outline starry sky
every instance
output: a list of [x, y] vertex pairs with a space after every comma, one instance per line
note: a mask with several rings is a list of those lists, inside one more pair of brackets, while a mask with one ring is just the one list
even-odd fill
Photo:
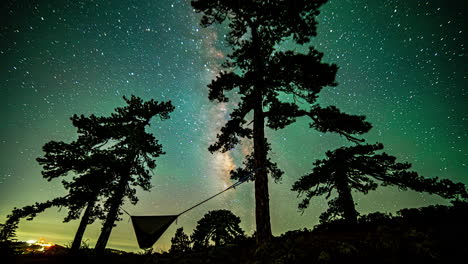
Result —
[[[48, 182], [41, 177], [41, 168], [34, 159], [42, 155], [42, 145], [51, 140], [73, 141], [77, 134], [68, 118], [74, 114], [109, 115], [115, 107], [123, 105], [122, 96], [136, 95], [146, 99], [171, 100], [176, 107], [169, 120], [162, 122], [155, 120], [148, 130], [156, 135], [167, 154], [158, 158], [151, 192], [138, 192], [140, 202], [135, 206], [126, 203], [123, 207], [133, 215], [176, 214], [230, 185], [228, 171], [241, 164], [243, 155], [252, 147], [246, 143], [228, 153], [210, 154], [206, 148], [214, 141], [217, 132], [228, 118], [233, 105], [210, 103], [207, 98], [207, 85], [220, 71], [219, 65], [230, 51], [223, 37], [227, 30], [224, 25], [204, 29], [199, 26], [200, 15], [195, 13], [186, 0], [45, 1], [35, 0], [8, 1], [1, 2], [0, 15], [0, 222], [12, 209], [67, 194], [59, 181]], [[332, 0], [320, 9], [318, 35], [310, 44], [325, 53], [325, 61], [339, 64], [338, 87], [325, 89], [319, 97], [322, 105], [334, 105], [349, 113], [366, 115], [374, 127], [365, 137], [369, 143], [383, 142], [387, 152], [413, 164], [414, 170], [427, 177], [440, 177], [467, 184], [468, 144], [468, 91], [466, 7], [457, 5], [458, 1], [350, 0]], [[271, 156], [286, 173], [280, 184], [270, 183], [272, 228], [274, 235], [301, 228], [311, 228], [318, 223], [318, 217], [326, 208], [326, 201], [321, 198], [313, 199], [309, 208], [303, 215], [297, 212], [298, 198], [290, 190], [292, 183], [311, 169], [313, 160], [323, 157], [325, 151], [349, 144], [337, 135], [321, 134], [309, 129], [306, 120], [301, 120], [281, 131], [266, 131], [272, 146]], [[154, 246], [156, 250], [167, 250], [176, 228], [182, 227], [189, 235], [200, 218], [209, 210], [229, 209], [242, 218], [241, 227], [250, 235], [254, 230], [253, 183], [246, 183], [183, 215]], [[391, 188], [381, 188], [365, 196], [356, 194], [357, 208], [362, 214], [377, 211], [394, 212], [402, 208], [448, 203], [439, 197]], [[32, 221], [22, 221], [17, 233], [19, 240], [43, 239], [65, 245], [72, 241], [78, 222], [61, 223], [67, 212], [51, 208]], [[132, 251], [138, 250], [129, 217], [125, 215], [111, 234], [108, 247]], [[93, 247], [100, 231], [100, 222], [87, 228], [84, 241]], [[279, 48], [289, 48], [287, 42]]]

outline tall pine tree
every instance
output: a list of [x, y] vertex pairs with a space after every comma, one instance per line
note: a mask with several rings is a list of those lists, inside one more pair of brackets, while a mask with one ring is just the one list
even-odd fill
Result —
[[131, 186], [138, 186], [147, 191], [151, 188], [151, 170], [156, 167], [155, 158], [163, 154], [162, 147], [153, 135], [149, 134], [145, 130], [154, 116], [159, 116], [161, 120], [169, 119], [169, 114], [174, 108], [170, 102], [144, 101], [138, 97], [124, 98], [127, 106], [116, 108], [114, 113], [109, 117], [97, 117], [93, 115], [87, 117], [74, 115], [71, 119], [78, 132], [78, 139], [70, 143], [51, 141], [44, 145], [45, 156], [37, 159], [43, 167], [43, 176], [49, 180], [68, 175], [71, 171], [75, 175], [72, 180], [63, 180], [64, 187], [70, 192], [61, 205], [69, 207], [69, 213], [65, 221], [78, 218], [84, 208], [85, 210], [72, 245], [72, 253], [79, 248], [86, 226], [97, 218], [105, 220], [101, 234], [96, 245], [96, 250], [102, 252], [105, 248], [113, 226], [118, 217], [120, 206], [127, 197], [134, 205], [137, 201], [136, 190]]
[[51, 141], [47, 143], [43, 146], [44, 156], [37, 159], [38, 163], [43, 166], [42, 175], [49, 181], [61, 177], [73, 175], [72, 180], [62, 180], [64, 187], [68, 190], [69, 194], [57, 203], [48, 205], [63, 206], [68, 208], [68, 214], [64, 222], [79, 218], [84, 208], [84, 213], [82, 217], [71, 247], [71, 252], [74, 253], [79, 249], [86, 227], [97, 219], [103, 217], [104, 211], [98, 202], [99, 200], [109, 196], [109, 192], [112, 188], [113, 180], [112, 176], [109, 172], [112, 165], [108, 156], [105, 151], [101, 149], [103, 143], [99, 140], [92, 140], [85, 135], [88, 133], [83, 133], [83, 128], [78, 134], [78, 139], [70, 143]]
[[145, 102], [140, 98], [133, 96], [130, 98], [124, 98], [127, 104], [126, 106], [116, 108], [114, 113], [109, 117], [82, 116], [73, 118], [74, 125], [80, 128], [85, 129], [88, 137], [94, 140], [101, 140], [105, 138], [103, 147], [112, 165], [109, 173], [113, 175], [114, 183], [109, 198], [104, 205], [107, 210], [106, 218], [100, 235], [96, 244], [95, 249], [98, 254], [103, 253], [115, 222], [118, 218], [120, 211], [120, 207], [123, 203], [126, 197], [133, 203], [138, 202], [135, 186], [141, 187], [144, 191], [149, 191], [151, 187], [151, 183], [152, 171], [156, 166], [155, 158], [166, 153], [162, 151], [162, 146], [154, 136], [145, 130], [150, 124], [151, 119], [157, 116], [162, 120], [169, 119], [169, 113], [175, 109], [170, 102], [159, 102], [151, 100]]
[[[319, 9], [327, 0], [192, 0], [194, 10], [203, 14], [201, 24], [206, 27], [216, 23], [222, 23], [227, 20], [229, 29], [227, 40], [233, 51], [223, 65], [224, 69], [209, 86], [209, 100], [221, 102], [229, 102], [228, 93], [235, 89], [240, 96], [240, 104], [230, 115], [230, 119], [221, 130], [216, 143], [208, 147], [211, 152], [219, 151], [226, 152], [236, 146], [241, 138], [251, 139], [253, 143], [253, 153], [246, 158], [245, 167], [231, 173], [235, 179], [246, 172], [255, 172], [256, 239], [259, 246], [272, 239], [269, 207], [268, 174], [278, 180], [283, 172], [267, 157], [270, 147], [265, 136], [265, 126], [274, 129], [280, 129], [295, 122], [297, 117], [306, 116], [310, 118], [310, 126], [321, 132], [335, 132], [353, 141], [360, 141], [354, 135], [367, 132], [372, 126], [361, 116], [347, 115], [334, 106], [323, 108], [317, 102], [318, 93], [325, 87], [337, 85], [335, 78], [338, 66], [321, 62], [323, 55], [309, 44], [310, 38], [316, 36], [316, 17], [319, 13]], [[308, 52], [302, 53], [290, 50], [282, 51], [277, 49], [285, 40], [308, 47]], [[253, 128], [248, 127], [247, 115], [253, 111]], [[308, 103], [300, 107], [298, 100]]]

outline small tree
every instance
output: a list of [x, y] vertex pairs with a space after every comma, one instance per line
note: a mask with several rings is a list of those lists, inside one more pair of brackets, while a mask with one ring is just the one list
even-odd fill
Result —
[[447, 199], [461, 198], [466, 200], [468, 196], [465, 185], [461, 183], [454, 183], [447, 179], [425, 178], [412, 171], [408, 171], [412, 164], [396, 162], [396, 158], [385, 153], [379, 154], [374, 153], [383, 149], [383, 144], [367, 144], [340, 148], [326, 153], [327, 158], [315, 161], [312, 172], [302, 177], [294, 183], [292, 190], [306, 196], [299, 205], [299, 210], [305, 210], [308, 206], [312, 197], [324, 195], [329, 199], [334, 189], [338, 193], [337, 197], [329, 201], [329, 209], [321, 215], [321, 220], [326, 221], [338, 217], [343, 217], [349, 225], [357, 223], [358, 212], [356, 210], [352, 195], [352, 189], [365, 194], [378, 187], [378, 182], [383, 186], [396, 186], [404, 190], [409, 189], [420, 192], [427, 192], [431, 194], [436, 194]]
[[4, 224], [0, 224], [0, 243], [4, 243], [8, 241], [10, 241], [16, 237], [16, 230], [18, 227], [19, 222], [17, 218], [13, 219], [9, 217], [8, 217], [6, 222]]
[[7, 221], [3, 224], [0, 224], [0, 256], [5, 257], [11, 255], [15, 255], [16, 253], [16, 248], [14, 244], [15, 244], [13, 240], [15, 239], [16, 235], [16, 230], [18, 227], [19, 220], [13, 219], [7, 217]]
[[178, 254], [186, 252], [190, 250], [190, 246], [191, 242], [189, 236], [183, 232], [183, 227], [177, 229], [175, 234], [173, 238], [171, 240], [171, 247], [169, 251], [171, 253]]
[[231, 211], [225, 210], [215, 210], [213, 211], [209, 211], [203, 218], [199, 220], [192, 236], [192, 240], [194, 249], [206, 248], [209, 245], [210, 241], [214, 242], [215, 246], [223, 245], [228, 243], [232, 243], [238, 239], [245, 237], [244, 232], [239, 225], [241, 221], [239, 217], [235, 216]]

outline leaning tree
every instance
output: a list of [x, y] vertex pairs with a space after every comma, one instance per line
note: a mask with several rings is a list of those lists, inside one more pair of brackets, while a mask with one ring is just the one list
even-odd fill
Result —
[[244, 232], [239, 225], [241, 221], [239, 217], [235, 215], [229, 210], [213, 210], [204, 215], [197, 223], [197, 225], [191, 237], [194, 249], [206, 248], [210, 243], [211, 240], [215, 246], [223, 245], [234, 242], [239, 239], [244, 237]]
[[86, 208], [77, 231], [74, 238], [71, 249], [72, 253], [79, 249], [87, 225], [92, 223], [97, 217], [103, 217], [104, 210], [96, 203], [99, 197], [105, 197], [111, 187], [112, 179], [105, 173], [106, 169], [104, 166], [106, 160], [104, 156], [94, 153], [92, 144], [84, 144], [82, 135], [79, 135], [78, 140], [70, 143], [51, 141], [45, 144], [43, 148], [45, 155], [37, 159], [43, 167], [42, 173], [45, 178], [50, 181], [53, 179], [71, 174], [74, 175], [72, 180], [63, 180], [62, 182], [65, 188], [69, 192], [66, 196], [55, 198], [51, 200], [43, 202], [36, 202], [35, 204], [13, 209], [12, 213], [7, 216], [7, 219], [0, 233], [0, 242], [12, 237], [21, 219], [33, 220], [40, 213], [51, 207], [64, 207], [68, 209], [68, 213], [64, 220], [66, 222], [79, 218], [83, 209]]
[[90, 138], [84, 133], [85, 129], [78, 127], [78, 139], [70, 143], [66, 143], [61, 141], [50, 141], [43, 146], [44, 155], [36, 159], [43, 168], [42, 173], [43, 177], [49, 181], [59, 178], [65, 177], [72, 178], [71, 180], [67, 179], [62, 180], [63, 185], [69, 193], [58, 202], [48, 205], [55, 206], [63, 206], [68, 208], [68, 214], [64, 222], [79, 218], [83, 209], [84, 212], [72, 243], [71, 252], [76, 252], [79, 248], [87, 225], [92, 223], [98, 218], [103, 218], [104, 212], [100, 202], [110, 195], [114, 181], [113, 176], [110, 172], [112, 167], [112, 158], [110, 158], [106, 151], [102, 149], [103, 143], [101, 139]]
[[[268, 156], [270, 147], [265, 136], [265, 126], [274, 129], [281, 129], [295, 122], [298, 117], [307, 116], [310, 121], [310, 126], [321, 132], [335, 132], [353, 141], [359, 141], [354, 135], [367, 132], [372, 126], [364, 121], [364, 116], [354, 116], [343, 113], [336, 106], [322, 107], [317, 102], [318, 94], [324, 87], [337, 85], [335, 78], [338, 66], [322, 62], [323, 54], [317, 51], [308, 41], [317, 34], [316, 17], [319, 13], [319, 9], [327, 0], [273, 0], [269, 1], [259, 0], [192, 0], [192, 5], [196, 12], [202, 12], [201, 25], [206, 27], [216, 23], [228, 22], [229, 31], [227, 41], [232, 50], [223, 66], [224, 70], [209, 85], [209, 100], [221, 102], [229, 102], [230, 91], [236, 90], [241, 99], [237, 108], [231, 112], [230, 118], [217, 136], [217, 141], [208, 148], [212, 152], [218, 151], [226, 152], [235, 147], [243, 137], [253, 141], [253, 154], [246, 156], [245, 166], [231, 173], [234, 179], [247, 172], [255, 172], [256, 239], [258, 244], [263, 244], [271, 239], [271, 232], [268, 185], [268, 173], [276, 180], [284, 174]], [[282, 45], [286, 41], [304, 47], [298, 49], [308, 52], [299, 52], [285, 49]], [[252, 122], [248, 122], [250, 112], [253, 112]], [[248, 126], [253, 122], [253, 127]]]
[[370, 144], [342, 147], [326, 153], [326, 159], [316, 160], [312, 172], [303, 176], [293, 185], [292, 189], [305, 197], [299, 205], [299, 210], [305, 210], [309, 205], [311, 198], [324, 195], [329, 199], [333, 191], [337, 192], [337, 197], [329, 201], [329, 209], [321, 215], [321, 221], [327, 221], [334, 218], [343, 217], [348, 224], [356, 224], [358, 215], [352, 195], [353, 190], [366, 194], [378, 187], [379, 183], [383, 186], [395, 186], [404, 190], [409, 189], [420, 192], [427, 192], [431, 194], [436, 194], [447, 199], [468, 199], [468, 195], [465, 184], [455, 183], [448, 179], [430, 178], [425, 178], [412, 171], [408, 171], [412, 164], [396, 162], [396, 157], [383, 153], [375, 153], [383, 149], [383, 144]]
[[156, 167], [155, 159], [164, 154], [162, 146], [154, 136], [146, 131], [152, 119], [157, 116], [162, 120], [169, 119], [169, 113], [175, 110], [171, 102], [144, 101], [140, 98], [134, 96], [125, 99], [127, 106], [119, 107], [109, 117], [81, 116], [74, 116], [73, 121], [76, 126], [82, 128], [88, 137], [94, 140], [101, 140], [104, 145], [100, 148], [105, 151], [110, 163], [109, 173], [113, 176], [114, 182], [109, 197], [103, 205], [107, 212], [101, 233], [96, 244], [95, 249], [98, 254], [103, 253], [115, 222], [120, 214], [120, 207], [127, 197], [134, 205], [137, 201], [135, 186], [141, 187], [145, 191], [151, 190], [151, 182], [152, 172]]
[[73, 125], [77, 128], [78, 136], [77, 140], [70, 143], [51, 141], [44, 145], [43, 149], [45, 153], [43, 157], [36, 159], [43, 167], [43, 175], [46, 179], [50, 180], [71, 174], [75, 176], [70, 180], [63, 180], [64, 187], [70, 192], [62, 204], [70, 209], [65, 221], [78, 218], [84, 208], [85, 210], [72, 245], [72, 251], [79, 248], [86, 226], [97, 218], [105, 220], [102, 231], [95, 246], [98, 253], [104, 250], [115, 222], [120, 214], [120, 206], [127, 197], [133, 205], [137, 202], [136, 191], [132, 186], [138, 186], [147, 191], [151, 188], [151, 170], [156, 167], [155, 158], [163, 154], [162, 147], [152, 134], [146, 133], [145, 128], [150, 125], [150, 120], [155, 116], [159, 116], [161, 120], [169, 119], [169, 114], [174, 108], [170, 102], [159, 102], [151, 100], [145, 102], [140, 98], [133, 96], [125, 99], [127, 106], [116, 108], [114, 113], [107, 117], [99, 117], [92, 115], [88, 117], [75, 115], [71, 118]]

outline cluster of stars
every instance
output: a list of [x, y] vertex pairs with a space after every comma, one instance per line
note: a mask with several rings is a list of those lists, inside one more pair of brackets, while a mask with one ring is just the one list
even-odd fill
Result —
[[[49, 4], [42, 1], [10, 1], [1, 11], [0, 78], [1, 118], [3, 122], [0, 132], [0, 223], [13, 208], [56, 197], [65, 193], [59, 182], [47, 182], [41, 178], [40, 169], [34, 159], [42, 155], [41, 148], [48, 140], [72, 141], [77, 135], [68, 118], [74, 114], [106, 115], [123, 103], [122, 96], [137, 95], [146, 99], [171, 100], [176, 108], [169, 121], [155, 120], [150, 129], [162, 143], [167, 154], [159, 159], [154, 178], [154, 192], [140, 194], [140, 203], [128, 210], [142, 214], [173, 213], [190, 205], [188, 201], [201, 199], [219, 190], [228, 180], [224, 176], [217, 180], [214, 168], [239, 166], [248, 146], [233, 154], [214, 156], [206, 151], [234, 105], [217, 105], [208, 101], [206, 85], [219, 73], [220, 64], [229, 50], [223, 38], [226, 31], [225, 24], [206, 29], [199, 26], [200, 15], [193, 12], [188, 1], [163, 0], [159, 1], [55, 1]], [[335, 105], [347, 113], [365, 115], [375, 128], [365, 137], [369, 143], [382, 142], [389, 153], [414, 164], [414, 169], [424, 176], [448, 178], [466, 183], [468, 137], [466, 100], [467, 96], [466, 9], [454, 1], [330, 0], [322, 9], [319, 17], [318, 36], [310, 43], [325, 55], [325, 60], [340, 67], [337, 78], [339, 87], [325, 89], [320, 95], [320, 102], [325, 105]], [[282, 131], [266, 131], [272, 146], [272, 157], [286, 173], [282, 183], [271, 187], [273, 233], [277, 235], [288, 230], [314, 226], [320, 210], [307, 211], [303, 216], [297, 213], [297, 195], [289, 191], [291, 184], [310, 169], [314, 160], [323, 157], [325, 151], [348, 143], [340, 137], [314, 132], [302, 120]], [[180, 222], [188, 233], [207, 210], [227, 208], [240, 215], [247, 233], [252, 233], [253, 220], [252, 188], [243, 186], [225, 198], [213, 201]], [[405, 206], [423, 205], [441, 200], [425, 195], [404, 199], [399, 197], [396, 190], [383, 190], [371, 198], [359, 197], [362, 212], [396, 210]], [[136, 250], [132, 235], [123, 221], [114, 231], [117, 248]], [[19, 238], [30, 229], [39, 229], [40, 219], [20, 227]], [[61, 225], [61, 219], [52, 211], [41, 220]], [[158, 247], [167, 249], [174, 230], [170, 229]], [[324, 205], [318, 200], [315, 205], [322, 209]], [[100, 229], [97, 223], [89, 233]], [[61, 244], [69, 242], [51, 238]], [[289, 49], [287, 42], [280, 48]]]

